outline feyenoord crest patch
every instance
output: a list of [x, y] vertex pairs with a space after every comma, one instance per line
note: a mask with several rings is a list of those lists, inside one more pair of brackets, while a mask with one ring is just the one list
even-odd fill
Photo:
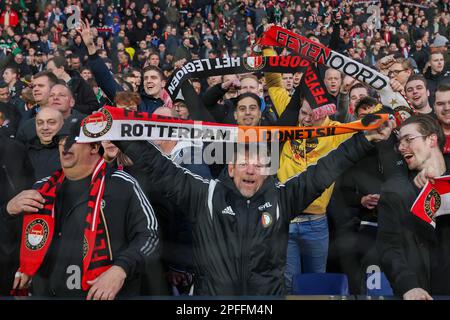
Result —
[[255, 56], [257, 57], [249, 57], [245, 59], [243, 59], [243, 64], [246, 69], [250, 71], [258, 71], [265, 67], [265, 63], [266, 63], [264, 58], [260, 56]]
[[87, 118], [83, 123], [82, 128], [84, 135], [91, 138], [96, 138], [100, 137], [104, 135], [111, 129], [113, 121], [111, 113], [108, 110], [104, 109], [100, 112], [95, 114]]
[[30, 250], [38, 250], [42, 248], [46, 243], [48, 239], [49, 231], [49, 227], [46, 221], [42, 219], [35, 219], [28, 224], [26, 228], [26, 247]]
[[424, 208], [425, 208], [425, 212], [430, 219], [435, 220], [434, 216], [435, 214], [439, 209], [441, 205], [441, 198], [439, 194], [435, 189], [431, 189], [425, 199], [425, 203]]
[[263, 227], [266, 228], [267, 228], [272, 224], [273, 220], [273, 219], [270, 213], [266, 212], [264, 212], [261, 217], [261, 222]]

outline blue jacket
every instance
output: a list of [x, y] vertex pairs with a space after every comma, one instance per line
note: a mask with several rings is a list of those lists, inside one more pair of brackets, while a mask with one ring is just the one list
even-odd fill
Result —
[[[115, 94], [119, 91], [123, 91], [123, 89], [114, 79], [110, 71], [107, 67], [102, 58], [95, 54], [90, 56], [89, 55], [88, 64], [92, 71], [96, 81], [99, 86], [104, 92], [111, 101], [114, 101]], [[157, 99], [146, 94], [144, 90], [140, 91], [141, 98], [141, 102], [138, 107], [139, 111], [152, 113], [157, 108], [164, 105], [162, 100], [158, 98]]]

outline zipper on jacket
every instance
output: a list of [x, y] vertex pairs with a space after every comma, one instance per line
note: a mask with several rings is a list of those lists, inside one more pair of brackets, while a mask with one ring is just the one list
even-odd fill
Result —
[[6, 178], [9, 184], [12, 189], [13, 193], [16, 189], [9, 174], [5, 164], [3, 164], [2, 167], [5, 173]]
[[250, 204], [250, 200], [247, 199], [246, 204], [247, 202], [247, 210], [245, 220], [244, 232], [243, 237], [243, 246], [242, 253], [243, 257], [242, 261], [243, 263], [242, 270], [243, 286], [243, 290], [242, 294], [245, 295], [247, 294], [248, 274], [249, 274], [248, 269], [249, 271], [248, 260], [249, 262], [248, 252], [249, 254], [248, 245], [248, 238], [249, 228]]

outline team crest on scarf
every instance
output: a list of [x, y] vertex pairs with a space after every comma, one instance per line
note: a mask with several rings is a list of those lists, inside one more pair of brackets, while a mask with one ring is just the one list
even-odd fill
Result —
[[431, 189], [429, 193], [427, 195], [425, 199], [424, 206], [425, 212], [430, 219], [435, 220], [435, 214], [439, 209], [441, 205], [441, 198], [439, 194], [435, 189]]
[[266, 228], [270, 227], [272, 225], [273, 219], [270, 213], [266, 212], [264, 212], [261, 217], [261, 222], [263, 227]]
[[100, 137], [104, 135], [111, 129], [113, 121], [112, 115], [108, 110], [103, 108], [101, 112], [97, 113], [93, 116], [88, 117], [83, 121], [82, 128], [84, 134], [88, 137], [92, 138], [96, 138]]
[[249, 57], [243, 60], [244, 67], [250, 71], [258, 71], [264, 68], [266, 60], [261, 56], [256, 56], [254, 57]]
[[48, 239], [49, 231], [49, 227], [46, 221], [39, 219], [32, 220], [26, 227], [26, 240], [25, 244], [28, 249], [33, 250], [40, 250], [46, 243]]

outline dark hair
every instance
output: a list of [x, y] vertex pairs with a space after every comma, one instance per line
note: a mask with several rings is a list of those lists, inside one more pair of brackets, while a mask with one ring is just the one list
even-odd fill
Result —
[[356, 104], [354, 110], [355, 114], [357, 114], [359, 109], [363, 107], [372, 106], [376, 106], [379, 102], [375, 99], [369, 96], [368, 96], [361, 98]]
[[408, 78], [407, 83], [408, 83], [412, 81], [419, 80], [423, 82], [426, 88], [428, 88], [427, 81], [425, 77], [421, 74], [413, 74]]
[[359, 88], [363, 88], [367, 90], [368, 94], [369, 92], [369, 87], [366, 85], [362, 83], [357, 83], [355, 84], [350, 88], [349, 93], [349, 97], [351, 96], [351, 92], [355, 89]]
[[50, 82], [51, 86], [55, 85], [58, 81], [58, 78], [51, 72], [47, 70], [43, 70], [45, 71], [38, 72], [37, 74], [33, 75], [33, 79], [37, 79], [41, 77], [47, 77], [49, 82]]
[[442, 128], [437, 119], [436, 119], [429, 115], [425, 114], [418, 114], [420, 115], [415, 115], [408, 118], [401, 124], [400, 129], [405, 126], [411, 124], [418, 124], [418, 131], [423, 135], [428, 136], [433, 134], [437, 134], [437, 139], [438, 145], [441, 151], [443, 151], [446, 142], [446, 138]]
[[75, 99], [74, 94], [71, 89], [64, 80], [62, 80], [58, 79], [58, 80], [53, 86], [59, 85], [65, 87], [68, 91], [72, 98]]
[[67, 57], [67, 59], [80, 59], [80, 61], [81, 61], [80, 57], [75, 54], [71, 53], [73, 54], [69, 54]]
[[92, 74], [92, 72], [91, 68], [87, 66], [84, 66], [80, 68], [80, 74], [85, 70], [87, 70], [91, 72]]
[[439, 92], [445, 92], [450, 91], [450, 83], [444, 83], [439, 85], [436, 91], [436, 93]]
[[4, 70], [10, 69], [12, 73], [14, 73], [18, 76], [20, 76], [20, 71], [17, 67], [11, 66], [6, 66]]
[[151, 65], [145, 67], [142, 72], [143, 76], [146, 72], [150, 71], [154, 71], [157, 72], [160, 76], [161, 80], [163, 80], [165, 79], [164, 75], [162, 71], [159, 67]]
[[236, 103], [235, 106], [237, 107], [238, 104], [241, 100], [249, 97], [252, 98], [257, 101], [258, 107], [261, 108], [261, 98], [257, 95], [253, 93], [249, 92], [245, 92], [247, 93], [240, 94], [236, 99]]
[[63, 67], [65, 71], [66, 70], [68, 69], [68, 65], [67, 60], [64, 56], [56, 56], [50, 59], [49, 59], [47, 63], [51, 61], [55, 64], [56, 68], [58, 68]]

